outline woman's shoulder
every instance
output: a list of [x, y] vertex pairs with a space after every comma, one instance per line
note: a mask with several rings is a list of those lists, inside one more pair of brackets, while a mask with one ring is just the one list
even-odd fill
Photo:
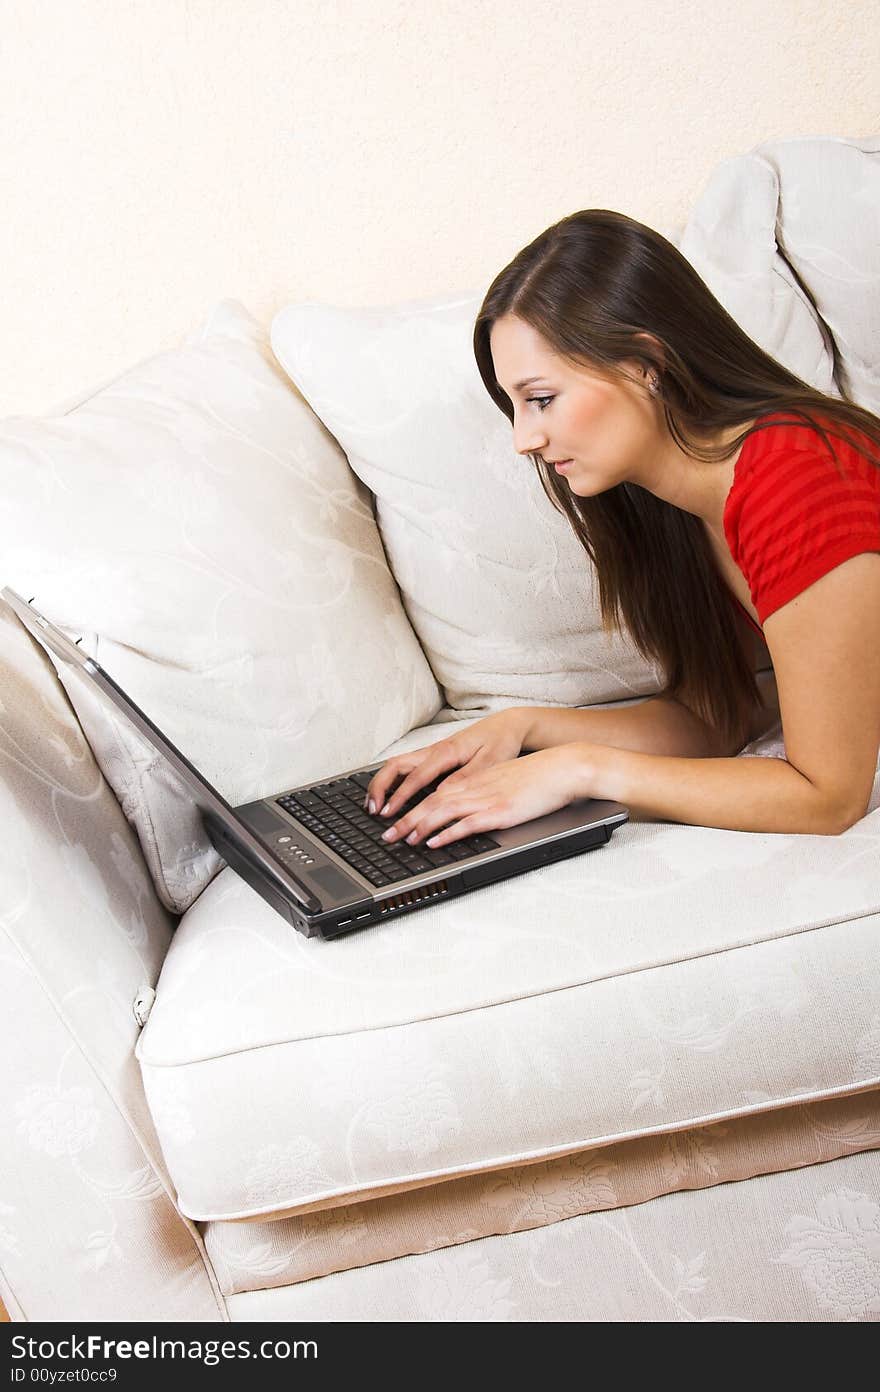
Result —
[[799, 455], [805, 464], [804, 455], [822, 465], [834, 466], [836, 461], [859, 470], [864, 467], [873, 467], [864, 452], [880, 455], [880, 447], [854, 426], [845, 425], [820, 411], [811, 414], [814, 421], [824, 432], [824, 436], [810, 424], [791, 411], [777, 410], [756, 418], [741, 451], [736, 472], [743, 475], [772, 460], [777, 464], [779, 455]]
[[[728, 544], [735, 559], [741, 556], [747, 543], [762, 535], [779, 541], [813, 523], [819, 510], [827, 522], [835, 513], [867, 517], [873, 529], [880, 517], [880, 469], [840, 431], [840, 423], [817, 414], [816, 421], [826, 429], [827, 440], [808, 425], [793, 418], [791, 413], [776, 412], [760, 418], [761, 425], [746, 438], [735, 467], [733, 482], [725, 504], [723, 523]], [[869, 452], [873, 442], [862, 436]]]

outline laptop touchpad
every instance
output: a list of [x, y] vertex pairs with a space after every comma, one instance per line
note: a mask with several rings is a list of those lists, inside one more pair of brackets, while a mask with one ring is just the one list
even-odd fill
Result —
[[332, 865], [326, 865], [319, 868], [310, 868], [308, 872], [309, 881], [324, 890], [327, 894], [340, 897], [346, 900], [351, 898], [354, 886], [352, 880], [345, 876], [342, 872]]

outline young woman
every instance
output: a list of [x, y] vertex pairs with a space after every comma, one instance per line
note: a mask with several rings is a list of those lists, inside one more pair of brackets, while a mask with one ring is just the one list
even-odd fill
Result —
[[[880, 747], [880, 417], [811, 388], [762, 351], [732, 320], [683, 256], [658, 233], [616, 212], [589, 209], [561, 220], [519, 253], [492, 283], [477, 317], [473, 343], [480, 374], [491, 397], [512, 422], [515, 449], [533, 460], [550, 501], [566, 516], [597, 570], [603, 626], [625, 627], [644, 656], [657, 661], [667, 680], [661, 695], [618, 711], [519, 707], [494, 714], [437, 744], [389, 759], [369, 785], [366, 803], [391, 823], [385, 837], [441, 847], [464, 836], [521, 823], [583, 797], [612, 798], [642, 817], [758, 832], [838, 834], [866, 814]], [[733, 756], [781, 717], [786, 760]], [[754, 675], [762, 639], [774, 668], [778, 706], [764, 706]], [[395, 820], [412, 795], [450, 771], [434, 791]]]

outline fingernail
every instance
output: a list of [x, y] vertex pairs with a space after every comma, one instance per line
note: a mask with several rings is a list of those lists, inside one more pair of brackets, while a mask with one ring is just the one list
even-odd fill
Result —
[[411, 844], [415, 842], [418, 837], [418, 831], [413, 831], [406, 839], [407, 843]]
[[390, 808], [390, 801], [384, 805], [381, 811], [381, 815], [388, 815]]
[[437, 836], [428, 839], [426, 843], [428, 846], [432, 846], [436, 845], [437, 841], [439, 840], [439, 836]]
[[382, 834], [382, 839], [388, 841], [396, 839], [397, 835], [396, 829], [392, 827]]
[[372, 798], [369, 799], [368, 808], [369, 812], [371, 815], [375, 814], [376, 808], [375, 802]]

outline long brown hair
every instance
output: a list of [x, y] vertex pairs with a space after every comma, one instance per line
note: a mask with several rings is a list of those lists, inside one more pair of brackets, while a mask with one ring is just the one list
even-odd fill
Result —
[[[617, 212], [592, 209], [574, 213], [539, 234], [494, 280], [477, 315], [473, 340], [477, 365], [490, 396], [513, 423], [514, 405], [497, 381], [490, 346], [490, 329], [501, 316], [512, 313], [538, 331], [557, 354], [572, 363], [631, 380], [617, 364], [635, 358], [657, 374], [667, 427], [678, 445], [698, 461], [719, 463], [733, 456], [749, 435], [777, 422], [810, 427], [822, 438], [839, 466], [830, 434], [853, 446], [880, 468], [880, 418], [847, 400], [828, 396], [799, 379], [754, 343], [720, 304], [685, 257], [659, 233]], [[735, 610], [700, 518], [677, 508], [629, 481], [591, 497], [578, 497], [538, 454], [530, 454], [550, 503], [566, 516], [597, 571], [603, 630], [626, 629], [644, 658], [657, 662], [666, 679], [662, 694], [679, 700], [739, 749], [747, 742], [751, 711], [762, 699], [739, 638]], [[698, 443], [751, 423], [725, 446]], [[782, 411], [786, 420], [761, 421], [759, 417]], [[649, 333], [659, 346], [638, 337]]]

